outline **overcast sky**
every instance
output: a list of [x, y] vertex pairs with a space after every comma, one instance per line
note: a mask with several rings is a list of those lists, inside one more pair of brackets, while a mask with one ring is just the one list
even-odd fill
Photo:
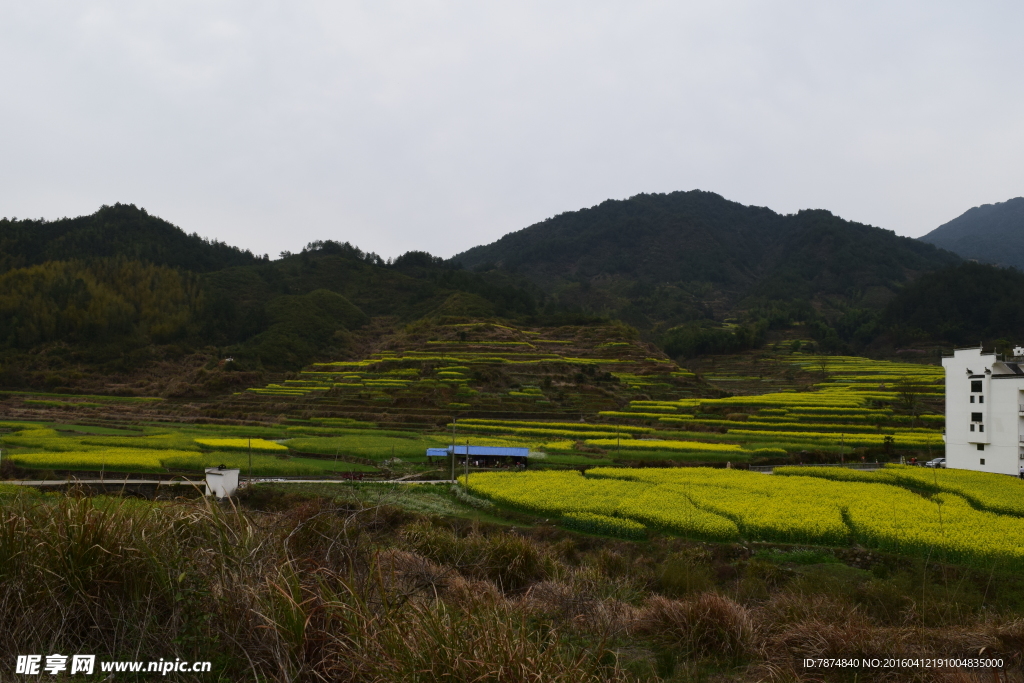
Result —
[[641, 193], [701, 189], [785, 213], [812, 207], [912, 236], [921, 235], [974, 206], [1024, 195], [1024, 3], [942, 2], [646, 2], [639, 0], [416, 2], [197, 1], [67, 2], [0, 0], [0, 216], [56, 218], [91, 213], [103, 204], [135, 203], [185, 229], [274, 256], [315, 239], [346, 240], [386, 257], [419, 248], [445, 257], [559, 213]]

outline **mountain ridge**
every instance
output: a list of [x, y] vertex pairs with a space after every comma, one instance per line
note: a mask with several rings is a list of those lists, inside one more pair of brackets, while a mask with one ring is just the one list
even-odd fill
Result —
[[[488, 320], [556, 327], [623, 321], [676, 357], [733, 352], [760, 346], [767, 339], [796, 334], [828, 353], [865, 352], [890, 353], [906, 343], [942, 343], [991, 337], [1024, 339], [1024, 304], [1007, 297], [975, 301], [986, 287], [1024, 289], [1024, 275], [985, 266], [970, 270], [958, 255], [886, 230], [845, 220], [821, 209], [785, 214], [732, 202], [714, 193], [698, 191], [642, 195], [563, 213], [446, 260], [415, 250], [387, 262], [346, 242], [319, 240], [274, 260], [189, 234], [133, 205], [104, 206], [92, 216], [56, 221], [0, 220], [0, 385], [71, 386], [82, 367], [97, 373], [127, 372], [158, 359], [196, 353], [212, 359], [234, 358], [233, 367], [252, 372], [294, 370], [320, 357], [343, 358], [371, 347], [388, 330], [445, 320], [462, 324]], [[956, 297], [957, 320], [949, 321], [935, 297]]]
[[[625, 200], [608, 200], [591, 208], [563, 213], [453, 256], [450, 261], [478, 271], [503, 270], [528, 278], [553, 298], [611, 310], [642, 327], [668, 326], [702, 317], [698, 298], [710, 303], [718, 318], [763, 301], [801, 297], [827, 305], [823, 297], [840, 298], [845, 304], [879, 306], [872, 300], [890, 296], [918, 273], [959, 263], [957, 255], [883, 229], [847, 221], [821, 209], [783, 215], [763, 207], [752, 207], [732, 202], [714, 193], [695, 190], [662, 194], [640, 194]], [[615, 280], [631, 279], [642, 287], [658, 288], [675, 300], [675, 312], [648, 303], [637, 310], [621, 300], [628, 286]], [[883, 294], [866, 292], [874, 287], [887, 291]]]
[[923, 241], [951, 251], [966, 259], [1024, 270], [1024, 197], [1016, 197], [1003, 202], [981, 205], [970, 209], [959, 216], [919, 238]]
[[251, 265], [269, 259], [216, 240], [205, 239], [195, 233], [189, 234], [171, 223], [131, 204], [102, 205], [94, 214], [54, 220], [0, 219], [0, 273], [47, 262], [120, 257], [161, 266], [181, 268], [200, 273], [241, 265]]

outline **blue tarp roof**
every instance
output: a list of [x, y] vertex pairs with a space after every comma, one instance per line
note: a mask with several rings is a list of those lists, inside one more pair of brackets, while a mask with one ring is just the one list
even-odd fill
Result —
[[[468, 446], [470, 456], [500, 456], [529, 457], [529, 448], [476, 446]], [[450, 445], [448, 448], [430, 448], [426, 450], [427, 457], [447, 457], [451, 449]], [[457, 455], [465, 455], [467, 450], [467, 446], [462, 445], [454, 447]]]

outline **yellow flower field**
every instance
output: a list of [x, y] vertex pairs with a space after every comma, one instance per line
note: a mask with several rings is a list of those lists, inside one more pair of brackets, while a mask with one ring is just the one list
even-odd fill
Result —
[[622, 449], [639, 450], [692, 451], [735, 452], [743, 454], [744, 450], [739, 446], [734, 444], [710, 443], [693, 441], [645, 439], [628, 440], [622, 439], [621, 443], [614, 438], [592, 438], [585, 441], [586, 445], [607, 448], [621, 445]]
[[863, 472], [833, 467], [775, 467], [775, 475], [792, 476], [809, 476], [844, 481], [891, 483], [919, 490], [952, 493], [963, 497], [976, 507], [993, 512], [1024, 517], [1024, 481], [1011, 477], [967, 470], [949, 469], [934, 469], [902, 465], [888, 465], [883, 469], [872, 472]]
[[[472, 475], [469, 484], [474, 493], [525, 510], [552, 517], [588, 513], [631, 520], [652, 528], [709, 540], [732, 540], [740, 538], [765, 541], [842, 545], [854, 542], [888, 551], [931, 556], [936, 559], [990, 567], [993, 563], [1024, 568], [1024, 518], [976, 509], [961, 495], [946, 491], [927, 497], [898, 483], [899, 479], [890, 477], [890, 481], [839, 481], [813, 476], [775, 476], [736, 470], [701, 468], [641, 469], [595, 468], [583, 475], [575, 472], [482, 473]], [[988, 495], [990, 501], [1008, 501], [1020, 483], [1010, 477], [990, 476], [986, 483], [970, 476], [944, 482], [947, 488], [957, 487], [969, 496]], [[918, 474], [902, 474], [904, 483]]]
[[161, 458], [190, 457], [196, 453], [184, 451], [129, 449], [114, 449], [82, 451], [68, 451], [48, 453], [20, 453], [12, 458], [20, 466], [36, 469], [71, 470], [79, 469], [92, 470], [109, 469], [147, 471], [157, 471], [163, 468]]
[[226, 438], [196, 438], [195, 443], [207, 448], [219, 450], [247, 450], [251, 447], [252, 451], [275, 452], [285, 453], [289, 449], [284, 445], [262, 439]]

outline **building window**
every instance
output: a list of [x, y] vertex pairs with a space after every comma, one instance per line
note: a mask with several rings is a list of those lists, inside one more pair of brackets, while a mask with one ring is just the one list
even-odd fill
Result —
[[985, 465], [985, 460], [986, 459], [982, 458], [980, 460], [980, 465]]
[[970, 403], [974, 403], [975, 402], [975, 398], [973, 394], [970, 397]]
[[[977, 444], [977, 450], [982, 451], [984, 450], [985, 445], [983, 444]], [[984, 464], [983, 462], [982, 464]]]
[[983, 424], [979, 424], [978, 427], [979, 427], [978, 431], [980, 432], [984, 432], [984, 426]]
[[970, 431], [973, 432], [975, 431], [975, 425], [972, 423], [970, 426]]
[[982, 392], [982, 380], [971, 380], [971, 391], [977, 393]]
[[978, 398], [978, 403], [984, 403], [984, 396], [982, 395], [981, 394]]
[[978, 412], [973, 412], [971, 418], [972, 422], [982, 422], [983, 418], [982, 413]]

